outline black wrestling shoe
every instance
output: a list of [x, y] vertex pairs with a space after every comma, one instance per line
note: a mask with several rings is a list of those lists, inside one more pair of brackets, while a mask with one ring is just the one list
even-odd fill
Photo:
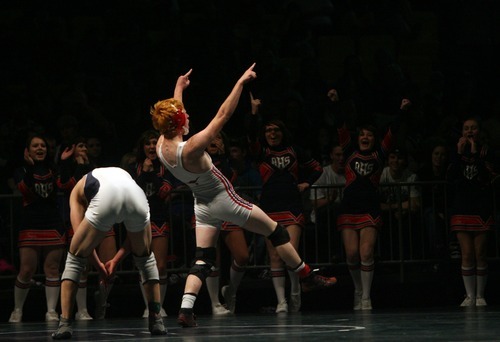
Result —
[[181, 308], [178, 315], [177, 322], [180, 326], [185, 327], [197, 327], [196, 318], [196, 317], [192, 311], [194, 310], [190, 309], [185, 309]]

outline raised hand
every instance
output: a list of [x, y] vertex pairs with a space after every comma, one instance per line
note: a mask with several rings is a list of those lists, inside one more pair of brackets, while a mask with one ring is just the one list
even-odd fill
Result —
[[25, 162], [29, 165], [34, 165], [34, 161], [30, 155], [29, 156], [29, 152], [27, 148], [25, 148], [24, 153], [24, 158]]
[[176, 85], [176, 87], [180, 87], [183, 90], [187, 88], [190, 84], [190, 82], [189, 77], [192, 72], [192, 69], [190, 69], [186, 74], [179, 76]]
[[252, 93], [253, 92], [250, 92], [250, 96], [251, 110], [251, 114], [256, 114], [259, 112], [259, 108], [261, 104], [261, 100], [259, 99], [255, 99]]
[[335, 102], [339, 101], [339, 98], [338, 93], [336, 89], [330, 89], [327, 93], [327, 97], [331, 100], [329, 101]]
[[462, 136], [462, 137], [459, 138], [457, 145], [457, 153], [459, 154], [463, 154], [465, 147], [468, 141], [467, 138]]
[[89, 160], [87, 155], [86, 153], [82, 151], [83, 152], [75, 153], [75, 159], [77, 163], [81, 165], [85, 164], [89, 164]]
[[403, 98], [400, 105], [400, 110], [407, 110], [412, 104], [412, 103], [409, 99], [405, 98]]
[[62, 159], [60, 160], [66, 160], [72, 156], [75, 150], [75, 146], [74, 144], [70, 147], [66, 147], [62, 153], [60, 158]]
[[253, 63], [244, 73], [240, 78], [239, 81], [240, 82], [244, 84], [245, 84], [251, 81], [257, 77], [256, 73], [253, 70], [256, 64], [257, 63]]
[[143, 163], [143, 171], [146, 172], [150, 172], [154, 171], [154, 167], [151, 159], [147, 158], [146, 158]]

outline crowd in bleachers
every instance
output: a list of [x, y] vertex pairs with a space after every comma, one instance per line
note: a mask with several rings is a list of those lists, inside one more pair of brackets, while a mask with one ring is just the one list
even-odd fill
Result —
[[[226, 89], [242, 66], [256, 60], [259, 78], [251, 87], [263, 103], [262, 112], [283, 119], [303, 146], [314, 151], [319, 159], [320, 135], [330, 140], [335, 134], [328, 130], [333, 124], [328, 108], [327, 89], [334, 86], [338, 89], [343, 108], [352, 113], [352, 127], [366, 120], [383, 126], [389, 117], [395, 115], [401, 98], [408, 95], [417, 106], [407, 120], [407, 130], [402, 132], [411, 153], [418, 160], [431, 137], [440, 136], [453, 141], [455, 132], [466, 115], [481, 116], [492, 147], [499, 147], [499, 104], [494, 87], [498, 69], [488, 49], [499, 39], [489, 29], [496, 8], [490, 0], [477, 5], [418, 2], [405, 0], [376, 3], [365, 1], [318, 0], [305, 2], [288, 0], [278, 1], [192, 1], [148, 1], [133, 3], [88, 1], [71, 5], [63, 3], [3, 5], [2, 12], [4, 57], [1, 94], [2, 98], [1, 154], [3, 178], [11, 171], [4, 165], [19, 161], [27, 131], [40, 131], [55, 138], [58, 144], [64, 139], [60, 127], [68, 116], [75, 120], [84, 136], [97, 135], [102, 138], [105, 155], [115, 164], [135, 144], [129, 132], [139, 133], [150, 127], [149, 106], [172, 91], [170, 86], [178, 75], [192, 67], [196, 72], [190, 95], [196, 98], [190, 110], [206, 117], [215, 110]], [[424, 75], [417, 75], [419, 60], [401, 65], [404, 49], [418, 40], [440, 45], [439, 51], [430, 51]], [[324, 37], [342, 37], [351, 41], [354, 47], [344, 59], [345, 45], [325, 46]], [[380, 34], [391, 42], [370, 50], [374, 55], [363, 55], [365, 45]], [[236, 115], [225, 131], [235, 136], [243, 135], [240, 117]], [[466, 15], [477, 21], [477, 28], [451, 18]], [[332, 73], [324, 59], [327, 52], [332, 64], [343, 66]], [[247, 111], [249, 100], [244, 97], [239, 111]], [[436, 36], [427, 37], [429, 24]], [[173, 55], [165, 47], [178, 46]], [[468, 34], [459, 38], [454, 34], [464, 31]], [[426, 22], [433, 14], [438, 20]], [[9, 192], [3, 181], [2, 192]]]

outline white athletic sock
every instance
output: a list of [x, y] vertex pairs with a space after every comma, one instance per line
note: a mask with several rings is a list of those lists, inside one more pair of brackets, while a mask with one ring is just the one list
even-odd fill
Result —
[[76, 296], [76, 302], [78, 311], [87, 310], [87, 279], [81, 279], [79, 285]]
[[356, 294], [357, 293], [362, 293], [363, 291], [363, 287], [361, 277], [361, 272], [360, 265], [359, 263], [353, 264], [348, 264], [350, 263], [347, 264], [354, 286]]
[[488, 276], [488, 266], [484, 266], [486, 267], [477, 267], [476, 270], [476, 298], [484, 298], [484, 294]]
[[214, 268], [212, 272], [206, 279], [206, 284], [212, 306], [215, 306], [220, 304], [219, 293], [219, 270], [218, 268]]
[[191, 309], [193, 308], [197, 297], [196, 296], [196, 295], [189, 293], [187, 293], [183, 295], [181, 305], [181, 309]]
[[475, 298], [476, 292], [476, 279], [475, 268], [474, 266], [470, 267], [466, 267], [462, 266], [461, 269], [463, 281], [467, 296], [471, 298]]
[[288, 270], [288, 274], [290, 279], [291, 286], [290, 293], [294, 295], [300, 294], [301, 292], [301, 288], [298, 274], [295, 272], [291, 270]]
[[275, 269], [271, 268], [271, 277], [273, 285], [275, 290], [278, 303], [282, 303], [286, 301], [285, 292], [285, 271], [283, 268]]
[[370, 299], [371, 295], [371, 288], [374, 272], [374, 262], [372, 261], [367, 263], [361, 262], [361, 280], [363, 292], [362, 299]]
[[47, 307], [47, 311], [50, 312], [55, 311], [56, 306], [58, 302], [60, 291], [60, 282], [59, 278], [46, 278], [45, 281], [45, 290]]
[[32, 282], [23, 282], [18, 278], [16, 278], [16, 280], [14, 290], [14, 309], [18, 309], [22, 311], [25, 302], [30, 289], [31, 283]]
[[239, 265], [233, 260], [232, 266], [230, 268], [230, 286], [233, 293], [234, 294], [236, 294], [238, 288], [245, 273], [245, 268]]

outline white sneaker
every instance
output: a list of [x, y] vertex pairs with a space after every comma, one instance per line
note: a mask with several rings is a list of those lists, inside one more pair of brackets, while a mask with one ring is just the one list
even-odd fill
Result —
[[290, 294], [289, 309], [289, 311], [293, 313], [295, 312], [299, 312], [301, 307], [301, 294], [299, 293], [297, 294]]
[[278, 303], [277, 307], [275, 312], [278, 313], [287, 313], [288, 311], [288, 305], [286, 301], [286, 299], [284, 302]]
[[212, 306], [212, 314], [215, 315], [226, 315], [231, 314], [231, 311], [230, 311], [221, 304], [219, 303], [214, 306]]
[[235, 305], [236, 297], [235, 295], [232, 291], [229, 285], [226, 285], [221, 288], [221, 292], [226, 304], [227, 309], [232, 313], [236, 312], [235, 311]]
[[93, 319], [88, 312], [87, 309], [82, 309], [84, 310], [79, 310], [75, 315], [75, 320], [80, 321], [93, 320]]
[[10, 323], [20, 323], [22, 320], [22, 314], [23, 316], [22, 310], [18, 309], [14, 309], [12, 312], [8, 321]]
[[372, 310], [372, 308], [371, 299], [362, 299], [361, 302], [361, 310]]
[[467, 296], [461, 304], [460, 306], [463, 307], [468, 307], [475, 306], [476, 302], [475, 298], [472, 298]]
[[487, 306], [487, 303], [483, 297], [477, 297], [476, 300], [475, 305], [478, 306]]
[[53, 311], [47, 311], [45, 315], [45, 321], [49, 322], [54, 321], [59, 321], [59, 316], [57, 312]]
[[160, 311], [161, 318], [162, 317], [168, 317], [168, 316], [164, 308], [162, 307]]

